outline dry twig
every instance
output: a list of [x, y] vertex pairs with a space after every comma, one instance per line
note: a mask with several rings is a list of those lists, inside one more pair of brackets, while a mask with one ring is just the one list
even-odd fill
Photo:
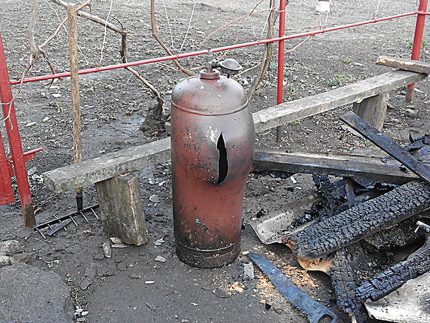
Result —
[[[161, 39], [159, 30], [156, 17], [156, 11], [155, 0], [151, 0], [151, 8], [150, 12], [151, 18], [151, 24], [152, 34], [153, 36], [159, 44], [165, 51], [168, 55], [173, 56], [174, 54], [171, 50], [171, 49], [167, 47]], [[172, 61], [180, 71], [189, 76], [194, 75], [191, 71], [182, 66], [177, 60], [172, 60]]]
[[182, 52], [182, 50], [185, 44], [186, 40], [188, 36], [189, 31], [191, 27], [191, 25], [193, 18], [197, 1], [195, 1], [193, 5], [192, 11], [190, 17], [188, 25], [183, 41], [179, 50], [179, 52]]
[[[248, 93], [248, 99], [252, 98], [259, 85], [263, 79], [270, 65], [272, 58], [274, 50], [274, 45], [275, 44], [271, 43], [266, 44], [266, 49], [264, 53], [261, 61], [261, 65], [259, 73], [253, 83]], [[274, 26], [276, 19], [276, 15], [275, 0], [270, 0], [270, 12], [267, 21], [268, 21], [268, 25], [267, 38], [274, 38]]]

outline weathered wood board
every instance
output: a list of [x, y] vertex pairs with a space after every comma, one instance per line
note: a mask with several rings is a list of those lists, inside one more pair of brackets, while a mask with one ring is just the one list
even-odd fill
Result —
[[260, 132], [266, 130], [273, 128], [279, 125], [286, 124], [331, 110], [335, 108], [361, 101], [370, 97], [403, 87], [410, 83], [417, 82], [426, 78], [427, 74], [418, 74], [413, 72], [401, 71], [393, 71], [361, 81], [323, 93], [297, 100], [281, 104], [276, 106], [261, 110], [253, 114], [256, 130]]
[[143, 209], [138, 176], [137, 172], [116, 176], [110, 179], [96, 183], [97, 198], [99, 202], [102, 213], [103, 231], [112, 236], [119, 238], [125, 243], [139, 246], [148, 242], [148, 233], [146, 225], [145, 215]]
[[[393, 90], [412, 82], [417, 82], [424, 79], [427, 75], [404, 71], [393, 71], [330, 91], [261, 110], [253, 114], [256, 131], [261, 132], [285, 124], [331, 110], [338, 107], [362, 101], [363, 99]], [[78, 165], [70, 165], [44, 173], [43, 177], [47, 186], [57, 192], [61, 192], [84, 186], [88, 186], [124, 173], [138, 170], [151, 165], [168, 161], [170, 157], [170, 137], [139, 146], [126, 149], [82, 162]]]
[[389, 93], [384, 93], [363, 100], [361, 103], [353, 103], [353, 111], [370, 125], [380, 131], [382, 130], [385, 120], [388, 102], [389, 100]]
[[419, 178], [411, 172], [404, 169], [400, 163], [394, 160], [387, 160], [377, 157], [372, 157], [348, 155], [339, 155], [299, 153], [287, 153], [264, 151], [259, 150], [255, 152], [254, 161], [254, 170], [282, 171], [290, 173], [305, 173], [325, 175], [333, 175], [341, 177], [358, 176], [381, 182], [403, 184], [413, 179]]
[[376, 63], [382, 65], [390, 67], [397, 68], [403, 70], [410, 71], [418, 73], [430, 74], [430, 64], [425, 62], [398, 58], [395, 58], [387, 56], [381, 56], [377, 59]]

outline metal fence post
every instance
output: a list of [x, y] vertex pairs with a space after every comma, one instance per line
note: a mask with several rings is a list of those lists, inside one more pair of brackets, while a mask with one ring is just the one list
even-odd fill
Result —
[[[285, 40], [281, 39], [278, 43], [278, 56], [277, 79], [277, 105], [281, 104], [283, 101], [283, 91], [284, 69], [284, 58]], [[283, 37], [285, 34], [285, 13], [287, 0], [280, 0], [280, 6], [279, 11], [280, 9], [279, 22], [279, 37]], [[277, 126], [277, 143], [281, 142], [284, 130], [284, 126]]]
[[[414, 36], [412, 52], [411, 56], [411, 60], [418, 60], [420, 59], [425, 23], [426, 13], [428, 5], [428, 0], [420, 0], [417, 16], [415, 32]], [[412, 102], [414, 98], [414, 93], [415, 83], [407, 85], [406, 102]]]
[[13, 167], [19, 193], [22, 210], [24, 216], [26, 227], [32, 227], [36, 224], [35, 221], [34, 212], [29, 184], [27, 176], [27, 173], [20, 135], [19, 132], [12, 92], [3, 45], [2, 36], [0, 32], [0, 98], [2, 106], [3, 115], [13, 163]]

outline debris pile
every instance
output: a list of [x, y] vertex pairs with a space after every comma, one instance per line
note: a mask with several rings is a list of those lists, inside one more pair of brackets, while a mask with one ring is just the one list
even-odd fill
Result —
[[[336, 296], [336, 306], [357, 322], [365, 322], [369, 312], [376, 318], [388, 320], [387, 316], [378, 315], [382, 310], [376, 310], [374, 303], [400, 288], [407, 282], [427, 273], [430, 269], [430, 245], [427, 239], [430, 228], [426, 223], [426, 210], [430, 209], [430, 135], [425, 135], [419, 138], [411, 138], [411, 143], [405, 147], [401, 147], [391, 139], [378, 132], [353, 113], [348, 113], [341, 117], [343, 121], [391, 156], [382, 158], [391, 165], [397, 160], [399, 170], [405, 173], [411, 172], [417, 176], [400, 185], [393, 175], [393, 181], [381, 182], [376, 181], [370, 176], [352, 176], [334, 179], [328, 175], [338, 175], [339, 167], [333, 167], [334, 173], [315, 174], [313, 165], [303, 163], [302, 169], [312, 174], [319, 195], [319, 199], [313, 199], [312, 207], [298, 218], [296, 210], [288, 210], [275, 217], [260, 217], [252, 226], [262, 242], [267, 244], [282, 243], [289, 247], [302, 267], [307, 270], [324, 272], [330, 276]], [[304, 313], [311, 321], [329, 309], [313, 300], [285, 277], [260, 254], [250, 254], [250, 258], [262, 269], [277, 288], [293, 305]], [[284, 169], [287, 173], [292, 167], [288, 161], [280, 167], [279, 157], [273, 170], [278, 171]], [[260, 162], [265, 171], [270, 169], [264, 165], [264, 159], [272, 153], [260, 152]], [[420, 309], [422, 322], [430, 318], [430, 312]], [[335, 313], [327, 314], [333, 321], [337, 320]], [[396, 304], [400, 309], [396, 312], [401, 312], [402, 304]], [[393, 314], [394, 321], [401, 316]], [[350, 168], [345, 168], [344, 173], [350, 172]], [[360, 173], [360, 169], [355, 169], [354, 174]], [[367, 314], [364, 307], [369, 308]], [[405, 319], [404, 311], [401, 317]], [[416, 315], [412, 310], [411, 316]]]

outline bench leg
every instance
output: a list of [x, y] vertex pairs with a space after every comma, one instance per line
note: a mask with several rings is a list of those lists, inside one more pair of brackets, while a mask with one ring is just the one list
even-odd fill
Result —
[[96, 183], [97, 196], [100, 208], [102, 212], [102, 220], [105, 233], [120, 238], [124, 243], [136, 245], [146, 244], [148, 241], [148, 235], [145, 218], [143, 210], [138, 177], [137, 173], [129, 173]]
[[386, 115], [388, 101], [389, 99], [389, 93], [384, 93], [365, 99], [359, 103], [354, 103], [353, 107], [353, 111], [358, 115], [370, 125], [380, 131], [383, 127]]

